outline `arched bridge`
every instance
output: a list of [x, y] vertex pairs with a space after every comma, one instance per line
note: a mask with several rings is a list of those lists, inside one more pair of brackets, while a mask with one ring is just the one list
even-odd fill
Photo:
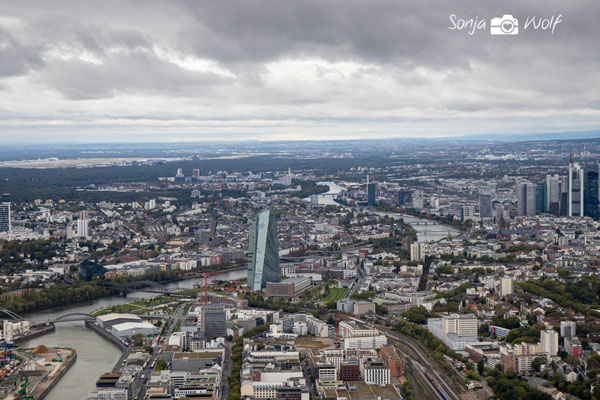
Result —
[[125, 283], [118, 283], [110, 281], [101, 283], [101, 285], [109, 288], [113, 288], [124, 293], [131, 291], [138, 291], [169, 296], [179, 296], [196, 297], [196, 294], [190, 291], [190, 289], [181, 288], [171, 289], [152, 281], [147, 281], [136, 281]]
[[70, 313], [58, 317], [50, 321], [50, 322], [55, 323], [67, 322], [82, 321], [95, 321], [96, 317], [90, 314], [82, 313]]
[[[95, 321], [96, 317], [90, 314], [84, 313], [67, 313], [69, 314], [62, 315], [54, 319], [47, 321], [29, 321], [34, 324], [47, 323], [47, 322], [54, 323], [68, 322], [81, 321]], [[12, 311], [4, 309], [0, 309], [0, 315], [3, 314], [9, 317], [12, 321], [18, 322], [27, 321], [23, 317]]]
[[0, 309], [0, 315], [2, 314], [6, 315], [12, 320], [18, 322], [19, 322], [26, 320], [19, 315], [9, 310], [5, 309]]

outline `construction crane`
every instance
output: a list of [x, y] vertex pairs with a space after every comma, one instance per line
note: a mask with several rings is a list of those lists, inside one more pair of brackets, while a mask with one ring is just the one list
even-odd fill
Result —
[[[20, 389], [18, 390], [18, 394], [22, 396], [25, 396], [27, 395], [28, 377], [26, 374], [25, 377], [24, 381], [21, 385]], [[26, 397], [22, 397], [24, 398]]]
[[204, 279], [203, 290], [201, 290], [201, 301], [202, 305], [209, 304], [208, 285], [208, 277], [212, 276], [216, 276], [220, 274], [218, 273], [204, 273]]
[[[245, 292], [253, 292], [252, 290], [245, 288], [241, 287], [241, 281], [229, 281], [232, 283], [231, 290], [231, 294], [233, 297], [233, 293], [238, 289], [241, 293], [242, 306], [241, 309], [245, 308], [244, 298], [245, 294]], [[236, 288], [235, 288], [233, 284], [239, 284], [235, 286], [240, 286]]]

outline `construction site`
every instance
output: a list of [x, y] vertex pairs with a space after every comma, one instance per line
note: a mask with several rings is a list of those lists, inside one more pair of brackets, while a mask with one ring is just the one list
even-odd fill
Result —
[[66, 348], [51, 348], [41, 345], [31, 349], [17, 349], [10, 347], [9, 343], [5, 341], [0, 362], [1, 368], [0, 373], [0, 399], [18, 400], [23, 399], [42, 399], [69, 369], [75, 361], [77, 356], [75, 350]]

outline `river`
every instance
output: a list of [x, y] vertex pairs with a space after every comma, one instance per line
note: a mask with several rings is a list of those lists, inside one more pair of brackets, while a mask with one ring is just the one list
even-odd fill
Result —
[[381, 215], [386, 215], [395, 218], [400, 218], [404, 220], [404, 222], [410, 224], [417, 234], [418, 242], [433, 242], [438, 241], [447, 237], [450, 235], [455, 236], [460, 233], [458, 230], [450, 226], [442, 224], [436, 221], [428, 219], [416, 217], [400, 213], [373, 211], [375, 210], [365, 210], [365, 212]]
[[[78, 358], [75, 364], [62, 378], [46, 397], [47, 400], [79, 399], [87, 399], [98, 377], [103, 373], [111, 371], [121, 355], [119, 349], [86, 327], [83, 322], [57, 323], [55, 332], [19, 343], [19, 347], [34, 347], [42, 343], [49, 347], [67, 347], [74, 348], [78, 354]], [[74, 312], [89, 313], [104, 307], [121, 304], [127, 300], [120, 296], [112, 296], [85, 303], [79, 303], [75, 305], [56, 308], [24, 315], [27, 320], [49, 320], [65, 314]], [[222, 273], [209, 278], [208, 280], [236, 280], [246, 277], [246, 269]], [[164, 285], [170, 288], [192, 288], [194, 284], [200, 282], [202, 279], [188, 279]], [[131, 300], [156, 296], [150, 293], [138, 292], [128, 293], [127, 299]]]
[[[423, 242], [427, 242], [438, 241], [450, 235], [455, 236], [460, 232], [451, 226], [444, 225], [432, 220], [421, 218], [399, 213], [385, 212], [376, 211], [368, 208], [360, 209], [363, 212], [381, 215], [387, 215], [396, 218], [402, 218], [406, 223], [410, 224], [417, 233], [418, 241]], [[329, 191], [325, 193], [318, 195], [318, 200], [319, 204], [330, 205], [341, 205], [334, 201], [334, 196], [345, 190], [345, 188], [333, 182], [318, 182], [319, 185], [329, 185]], [[310, 201], [310, 196], [303, 200]]]
[[[47, 396], [46, 400], [79, 399], [86, 399], [90, 390], [92, 390], [97, 379], [102, 373], [111, 371], [120, 356], [120, 351], [113, 345], [100, 337], [94, 332], [86, 328], [83, 322], [58, 323], [55, 332], [20, 343], [20, 347], [34, 347], [41, 344], [51, 347], [67, 347], [74, 348], [78, 353], [78, 360]], [[451, 234], [455, 235], [459, 232], [451, 227], [429, 220], [402, 214], [381, 212], [365, 208], [361, 211], [402, 218], [416, 229], [419, 241], [437, 241]], [[49, 320], [64, 314], [73, 312], [90, 313], [101, 308], [122, 303], [127, 300], [119, 296], [113, 296], [100, 299], [87, 303], [57, 308], [30, 314], [24, 315], [25, 319], [36, 320]], [[337, 194], [345, 188], [332, 182], [319, 182], [319, 184], [327, 184], [331, 189], [324, 195], [319, 195], [319, 204], [329, 204], [338, 205], [330, 194]], [[212, 277], [208, 280], [236, 280], [246, 276], [246, 269], [222, 273]], [[164, 285], [171, 288], [190, 288], [202, 280], [198, 279], [190, 279]], [[153, 294], [138, 292], [128, 293], [128, 299], [134, 299], [152, 297]]]

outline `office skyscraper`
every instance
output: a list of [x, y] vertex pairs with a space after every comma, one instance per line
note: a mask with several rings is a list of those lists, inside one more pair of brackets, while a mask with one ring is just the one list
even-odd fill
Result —
[[210, 304], [201, 306], [201, 329], [204, 339], [212, 339], [226, 336], [226, 315], [225, 311], [221, 305]]
[[0, 204], [0, 232], [6, 232], [10, 233], [12, 231], [11, 220], [11, 205], [10, 198], [9, 194], [2, 194], [2, 201]]
[[267, 282], [280, 282], [279, 255], [277, 224], [276, 215], [269, 210], [265, 210], [258, 213], [253, 220], [250, 226], [249, 237], [248, 262], [248, 286], [251, 290], [260, 291], [265, 288]]
[[517, 195], [518, 211], [518, 216], [531, 216], [535, 215], [535, 186], [532, 182], [526, 181], [521, 181], [517, 183], [516, 191]]
[[369, 181], [369, 177], [367, 174], [367, 201], [369, 206], [375, 206], [376, 204], [376, 195], [377, 185], [375, 182], [371, 182]]
[[479, 198], [479, 210], [480, 218], [492, 218], [492, 195], [489, 193], [480, 193]]
[[557, 175], [546, 175], [546, 211], [558, 216], [560, 213], [561, 189], [561, 178]]
[[412, 191], [410, 190], [399, 190], [398, 193], [398, 201], [399, 205], [404, 206], [408, 206], [408, 207], [412, 206]]
[[547, 211], [546, 204], [547, 206], [547, 187], [546, 183], [536, 184], [536, 212], [538, 211], [543, 213]]
[[592, 218], [596, 220], [600, 219], [599, 198], [599, 174], [598, 170], [591, 170], [586, 173], [585, 177], [584, 192], [584, 215]]
[[584, 216], [584, 171], [578, 163], [574, 162], [574, 156], [571, 152], [569, 165], [568, 186], [568, 216]]

